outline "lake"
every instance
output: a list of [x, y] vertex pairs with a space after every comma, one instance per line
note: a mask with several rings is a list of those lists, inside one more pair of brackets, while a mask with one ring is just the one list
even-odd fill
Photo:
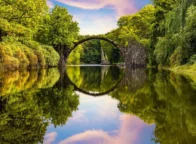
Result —
[[20, 71], [0, 73], [0, 143], [15, 144], [37, 143], [52, 144], [152, 144], [156, 143], [165, 144], [194, 144], [196, 140], [196, 83], [190, 79], [167, 71], [158, 71], [154, 69], [135, 69], [119, 67], [117, 66], [83, 65], [81, 66], [67, 66], [66, 69], [60, 72], [55, 68], [27, 71]]

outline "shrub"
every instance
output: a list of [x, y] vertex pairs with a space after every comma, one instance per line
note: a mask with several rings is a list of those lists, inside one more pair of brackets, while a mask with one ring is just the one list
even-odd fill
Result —
[[34, 41], [26, 41], [25, 43], [29, 48], [33, 50], [34, 54], [37, 56], [38, 60], [37, 62], [39, 62], [36, 64], [42, 67], [44, 67], [46, 64], [45, 57], [44, 59], [43, 49], [40, 45], [40, 44]]
[[189, 60], [189, 64], [195, 64], [196, 62], [196, 54], [195, 54], [191, 56]]
[[0, 18], [0, 31], [2, 34], [2, 36], [10, 36], [19, 37], [23, 39], [30, 39], [32, 36], [32, 31], [29, 29], [19, 24], [12, 22], [8, 22], [7, 20]]
[[53, 47], [44, 45], [42, 45], [42, 52], [43, 52], [46, 63], [46, 65], [51, 66], [57, 66], [60, 58], [59, 54], [55, 51]]
[[33, 50], [25, 46], [24, 47], [24, 51], [30, 63], [29, 67], [30, 66], [32, 68], [37, 66], [38, 64], [38, 57], [35, 55]]
[[9, 70], [14, 70], [19, 68], [19, 60], [17, 58], [13, 57], [13, 52], [10, 46], [11, 45], [7, 45], [3, 43], [0, 43], [0, 58], [1, 58], [0, 60], [1, 64], [1, 68], [6, 69], [4, 70], [11, 69]]

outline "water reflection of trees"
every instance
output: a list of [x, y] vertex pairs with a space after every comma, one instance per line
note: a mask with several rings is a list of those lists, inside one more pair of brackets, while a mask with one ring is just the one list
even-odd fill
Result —
[[[76, 110], [79, 104], [79, 98], [74, 91], [74, 87], [67, 84], [65, 87], [58, 87], [58, 82], [59, 74], [57, 70], [51, 72], [43, 70], [40, 71], [28, 72], [23, 73], [17, 72], [19, 76], [14, 78], [12, 73], [5, 74], [1, 76], [1, 80], [0, 109], [0, 143], [34, 143], [43, 142], [43, 137], [46, 131], [47, 126], [51, 123], [56, 126], [63, 125], [67, 122], [68, 118], [72, 116], [72, 112]], [[6, 84], [10, 84], [11, 88], [5, 85]]]
[[68, 67], [67, 67], [66, 71], [67, 75], [73, 84], [77, 85], [76, 86], [84, 91], [89, 92], [99, 92], [99, 93], [107, 91], [111, 89], [117, 85], [122, 78], [123, 74], [123, 70], [117, 67], [112, 66], [98, 67], [76, 67], [72, 66]]
[[41, 69], [43, 70], [25, 71], [16, 71], [12, 72], [0, 73], [0, 95], [4, 95], [13, 94], [22, 91], [30, 89], [44, 88], [51, 87], [57, 82], [60, 76], [58, 70], [59, 69], [51, 69], [45, 70], [47, 69]]
[[[155, 136], [154, 141], [158, 143], [165, 144], [173, 144], [177, 143], [182, 144], [193, 144], [196, 140], [196, 90], [193, 86], [188, 80], [183, 77], [174, 74], [170, 74], [167, 72], [152, 73], [152, 71], [148, 71], [148, 76], [142, 87], [138, 87], [138, 89], [132, 88], [126, 84], [127, 85], [122, 85], [111, 94], [113, 97], [119, 100], [118, 108], [123, 112], [136, 115], [142, 119], [146, 122], [150, 124], [155, 123], [156, 125], [154, 134]], [[137, 82], [139, 83], [131, 83], [133, 84], [141, 86], [141, 82], [144, 77], [136, 76], [138, 78], [142, 80]]]
[[[57, 70], [52, 69], [49, 71], [44, 70], [27, 72], [29, 71], [8, 73], [0, 75], [0, 143], [35, 143], [42, 142], [47, 126], [51, 123], [56, 126], [63, 125], [67, 122], [68, 118], [72, 116], [72, 112], [76, 110], [79, 104], [79, 99], [74, 91], [74, 87], [70, 85], [69, 79], [65, 73], [64, 78], [59, 80], [59, 74]], [[163, 144], [173, 144], [177, 143], [182, 144], [193, 144], [196, 140], [196, 93], [195, 82], [192, 82], [180, 76], [166, 72], [154, 72], [151, 70], [146, 71], [145, 69], [131, 69], [125, 70], [125, 74], [119, 87], [109, 94], [119, 100], [118, 108], [123, 112], [136, 115], [149, 124], [155, 123], [156, 127], [154, 133], [154, 141]], [[122, 76], [122, 72], [113, 67], [109, 69], [97, 69], [99, 70], [85, 69], [82, 70], [78, 67], [66, 70], [71, 74], [71, 79], [75, 81], [80, 85], [90, 91], [100, 89], [105, 90], [114, 83]], [[92, 84], [94, 87], [87, 87]], [[84, 79], [89, 76], [90, 78]]]

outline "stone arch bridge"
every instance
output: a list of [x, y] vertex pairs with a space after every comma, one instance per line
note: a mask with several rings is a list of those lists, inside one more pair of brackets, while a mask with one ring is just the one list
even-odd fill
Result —
[[120, 45], [114, 41], [108, 38], [100, 36], [89, 36], [89, 37], [82, 39], [77, 42], [75, 42], [73, 47], [68, 50], [69, 51], [64, 52], [64, 56], [66, 60], [67, 58], [72, 51], [79, 45], [87, 41], [96, 39], [101, 40], [107, 41], [120, 50], [120, 52], [124, 60], [125, 66], [138, 67], [145, 67], [146, 65], [146, 51], [144, 47], [140, 44], [134, 40], [130, 40], [128, 45], [125, 47]]

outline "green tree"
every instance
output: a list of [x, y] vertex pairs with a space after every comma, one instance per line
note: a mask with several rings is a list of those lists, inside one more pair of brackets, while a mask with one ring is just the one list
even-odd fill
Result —
[[[194, 16], [195, 18], [195, 6], [192, 6], [196, 4], [194, 0], [186, 1], [179, 0], [177, 1], [159, 2], [155, 3], [157, 6], [157, 12], [160, 8], [162, 10], [162, 14], [164, 14], [164, 17], [161, 17], [161, 21], [156, 20], [157, 24], [161, 25], [163, 31], [160, 34], [155, 28], [154, 26], [153, 31], [155, 35], [156, 33], [154, 41], [153, 39], [151, 45], [155, 48], [154, 52], [154, 55], [156, 59], [157, 64], [161, 66], [166, 65], [173, 66], [177, 66], [188, 63], [193, 64], [195, 60], [195, 56], [196, 52], [195, 47], [195, 27], [194, 25], [195, 21]], [[160, 26], [159, 29], [160, 31]]]
[[0, 18], [2, 18], [7, 20], [10, 22], [15, 22], [20, 24], [26, 27], [31, 28], [35, 31], [36, 31], [45, 14], [49, 13], [48, 12], [48, 8], [46, 2], [46, 0], [7, 0], [0, 0], [0, 14], [1, 12]]
[[81, 52], [81, 56], [80, 59], [81, 63], [91, 64], [93, 63], [100, 64], [101, 62], [101, 49], [100, 40], [90, 40], [92, 41], [88, 41], [82, 44], [83, 50], [82, 54]]
[[53, 46], [60, 55], [60, 58], [59, 65], [64, 65], [65, 63], [65, 58], [67, 58], [69, 51], [69, 49], [73, 46], [73, 42], [75, 41], [77, 37], [79, 32], [78, 23], [73, 21], [73, 19], [71, 15], [69, 15], [67, 9], [59, 6], [55, 6], [51, 13], [45, 17], [43, 26], [42, 27], [37, 35], [37, 37], [40, 42], [49, 44]]
[[149, 38], [151, 35], [152, 27], [152, 23], [154, 20], [155, 9], [153, 5], [147, 5], [138, 12], [135, 14], [121, 17], [118, 21], [118, 24], [120, 28], [120, 32], [119, 37], [120, 38], [123, 40], [125, 45], [126, 45], [128, 40], [131, 38], [135, 39], [139, 42], [143, 44], [144, 46], [148, 47], [149, 45], [150, 40]]
[[[135, 41], [143, 45], [146, 49], [148, 53], [148, 62], [150, 63], [152, 55], [153, 55], [153, 50], [150, 49], [151, 40], [150, 38], [152, 34], [153, 27], [152, 23], [154, 22], [155, 18], [155, 12], [156, 10], [154, 6], [152, 5], [148, 5], [146, 6], [136, 13], [131, 15], [123, 16], [118, 20], [118, 26], [120, 27], [106, 34], [106, 38], [107, 37], [117, 42], [126, 49], [128, 45], [131, 41]], [[104, 49], [108, 50], [111, 54], [112, 49], [110, 45], [109, 47], [108, 44], [104, 45], [104, 46], [108, 47]], [[122, 61], [122, 57], [121, 59], [118, 61]]]

